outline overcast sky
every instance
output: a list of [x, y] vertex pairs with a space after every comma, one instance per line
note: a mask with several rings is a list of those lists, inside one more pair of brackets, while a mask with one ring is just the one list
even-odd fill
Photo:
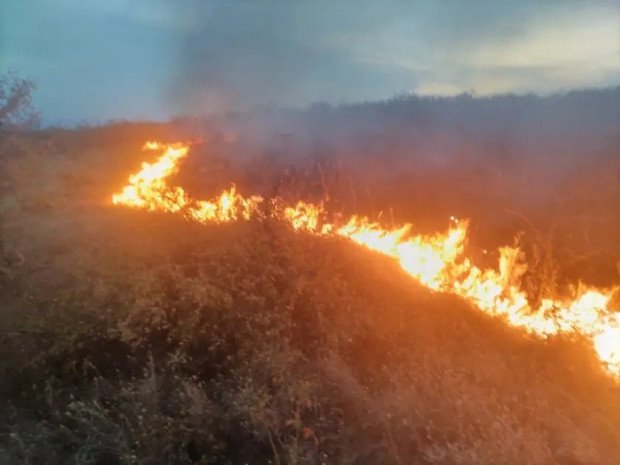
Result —
[[304, 105], [318, 100], [335, 103], [388, 98], [400, 92], [447, 95], [471, 90], [478, 94], [539, 92], [546, 93], [584, 87], [603, 87], [620, 85], [620, 0], [412, 0], [406, 1], [270, 0], [0, 0], [0, 73], [10, 68], [34, 79], [38, 85], [35, 102], [48, 122], [104, 121], [111, 118], [165, 118], [172, 114], [243, 109], [259, 104]]

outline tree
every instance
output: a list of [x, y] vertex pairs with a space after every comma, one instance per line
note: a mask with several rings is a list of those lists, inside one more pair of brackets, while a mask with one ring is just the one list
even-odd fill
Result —
[[34, 108], [32, 104], [32, 94], [36, 87], [33, 81], [29, 79], [19, 77], [15, 71], [9, 71], [4, 74], [0, 75], [0, 129], [8, 129], [23, 130], [34, 129], [38, 127], [40, 123], [40, 115]]

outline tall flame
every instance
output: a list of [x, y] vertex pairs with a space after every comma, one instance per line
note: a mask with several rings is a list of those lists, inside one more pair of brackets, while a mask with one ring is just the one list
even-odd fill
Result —
[[[296, 230], [318, 235], [343, 236], [362, 246], [395, 259], [403, 270], [431, 290], [455, 294], [462, 297], [484, 312], [503, 317], [510, 324], [542, 337], [563, 333], [577, 333], [590, 340], [598, 357], [609, 374], [620, 380], [620, 311], [610, 309], [609, 304], [615, 289], [605, 290], [590, 288], [581, 290], [575, 298], [562, 300], [548, 298], [542, 300], [538, 308], [531, 308], [525, 292], [518, 285], [519, 278], [526, 270], [519, 247], [503, 247], [499, 249], [500, 260], [498, 270], [477, 268], [464, 254], [468, 224], [455, 219], [447, 232], [430, 235], [411, 234], [411, 224], [406, 224], [399, 228], [388, 229], [366, 217], [352, 216], [347, 221], [338, 224], [325, 221], [326, 214], [323, 205], [300, 202], [293, 206], [283, 205], [279, 202], [273, 202], [273, 214]], [[211, 201], [191, 199], [180, 186], [168, 186], [166, 179], [178, 171], [179, 162], [189, 154], [189, 145], [179, 143], [167, 145], [149, 141], [143, 149], [164, 151], [155, 164], [143, 163], [141, 171], [129, 177], [129, 184], [112, 197], [113, 204], [148, 210], [183, 214], [187, 219], [203, 223], [247, 220], [260, 214], [264, 199], [259, 196], [244, 197], [237, 193], [234, 186]]]

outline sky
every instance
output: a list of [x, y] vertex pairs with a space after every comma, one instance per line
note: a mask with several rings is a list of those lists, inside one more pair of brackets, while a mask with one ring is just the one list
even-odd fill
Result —
[[620, 86], [620, 0], [251, 0], [0, 0], [0, 73], [10, 69], [37, 82], [34, 102], [48, 124], [96, 123], [114, 119], [165, 119], [173, 115], [245, 110], [260, 105], [303, 106], [320, 100], [334, 104], [390, 98], [397, 94], [450, 95], [467, 92], [483, 95], [511, 92], [544, 94], [586, 87]]

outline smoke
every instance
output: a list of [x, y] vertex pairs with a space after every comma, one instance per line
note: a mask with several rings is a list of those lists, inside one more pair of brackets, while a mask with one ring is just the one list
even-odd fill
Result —
[[384, 69], [369, 70], [367, 66], [344, 54], [329, 42], [346, 26], [355, 28], [356, 17], [342, 3], [338, 6], [327, 2], [273, 2], [214, 2], [191, 8], [193, 24], [182, 39], [177, 73], [172, 81], [169, 95], [170, 101], [176, 108], [191, 112], [198, 110], [206, 111], [238, 110], [262, 104], [304, 104], [317, 100], [337, 101], [357, 96], [381, 97], [381, 89], [386, 92], [385, 81], [390, 81]]
[[[552, 0], [542, 5], [532, 0], [518, 2], [394, 1], [387, 4], [365, 0], [353, 1], [217, 1], [193, 3], [182, 2], [170, 14], [183, 27], [178, 38], [178, 58], [166, 97], [175, 113], [207, 113], [246, 109], [267, 104], [302, 106], [318, 101], [335, 103], [386, 99], [398, 93], [451, 94], [472, 90], [480, 94], [503, 92], [546, 92], [581, 87], [618, 84], [612, 73], [619, 66], [613, 55], [620, 46], [612, 41], [618, 22], [612, 12], [618, 12], [618, 1], [585, 2]], [[602, 63], [592, 62], [593, 56]]]
[[174, 114], [212, 113], [224, 110], [242, 111], [259, 105], [302, 106], [319, 101], [336, 103], [381, 100], [403, 93], [452, 95], [471, 90], [479, 94], [514, 92], [544, 93], [586, 87], [605, 87], [619, 84], [620, 68], [620, 3], [616, 0], [583, 1], [577, 0], [518, 1], [400, 0], [381, 2], [370, 0], [116, 0], [89, 2], [76, 0], [32, 0], [27, 2], [0, 2], [0, 68], [13, 68], [37, 81], [36, 103], [46, 120], [104, 120], [110, 118], [166, 118]]

